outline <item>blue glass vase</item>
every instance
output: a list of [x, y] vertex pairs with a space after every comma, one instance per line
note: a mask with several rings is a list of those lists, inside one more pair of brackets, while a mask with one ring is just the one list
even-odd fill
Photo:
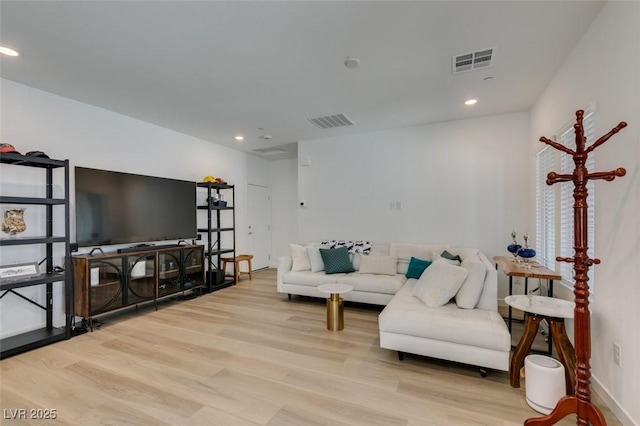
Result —
[[524, 268], [528, 270], [532, 269], [531, 268], [530, 262], [532, 258], [534, 258], [537, 252], [533, 249], [526, 246], [518, 252], [518, 256], [523, 259], [524, 263]]
[[536, 251], [528, 246], [528, 233], [525, 233], [523, 237], [525, 242], [524, 247], [518, 253], [519, 256], [528, 264], [531, 258], [535, 257], [536, 253]]
[[530, 248], [527, 247], [520, 250], [519, 249], [518, 255], [522, 258], [526, 260], [530, 260], [532, 258], [536, 256], [536, 252], [534, 249]]
[[514, 257], [513, 261], [514, 260], [515, 262], [517, 259], [518, 254], [522, 247], [520, 244], [517, 244], [513, 243], [508, 246], [507, 249]]

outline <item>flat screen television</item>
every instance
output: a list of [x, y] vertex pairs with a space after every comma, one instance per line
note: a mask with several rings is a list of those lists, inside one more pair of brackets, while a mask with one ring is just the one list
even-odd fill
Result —
[[81, 247], [151, 242], [167, 240], [193, 239], [197, 236], [196, 213], [196, 182], [79, 167], [75, 168], [76, 243]]

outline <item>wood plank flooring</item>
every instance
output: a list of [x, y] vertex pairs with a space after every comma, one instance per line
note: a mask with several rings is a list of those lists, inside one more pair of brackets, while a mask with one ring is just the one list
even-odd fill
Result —
[[[398, 361], [397, 353], [379, 348], [377, 317], [381, 308], [347, 304], [345, 308], [345, 329], [339, 333], [326, 330], [326, 308], [323, 300], [295, 297], [291, 300], [275, 291], [275, 270], [256, 272], [252, 281], [242, 280], [238, 285], [193, 299], [160, 303], [157, 312], [149, 305], [104, 318], [104, 324], [96, 331], [4, 360], [0, 364], [0, 403], [3, 413], [2, 424], [111, 425], [317, 425], [489, 425], [494, 426], [521, 425], [525, 419], [539, 416], [525, 403], [524, 390], [509, 387], [508, 373], [491, 371], [487, 378], [480, 378], [477, 368], [407, 354], [403, 362]], [[56, 409], [56, 420], [29, 419], [29, 409]], [[609, 425], [620, 424], [594, 394], [594, 400], [605, 414]], [[10, 410], [27, 408], [27, 420], [10, 420]], [[575, 425], [575, 418], [568, 417], [559, 425]]]

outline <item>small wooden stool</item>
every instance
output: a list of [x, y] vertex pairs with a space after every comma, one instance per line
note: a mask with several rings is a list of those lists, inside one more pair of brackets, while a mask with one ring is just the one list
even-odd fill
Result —
[[[239, 282], [240, 276], [242, 274], [249, 275], [249, 279], [252, 280], [252, 268], [251, 261], [254, 255], [244, 254], [240, 254], [234, 257], [223, 257], [220, 259], [222, 262], [222, 270], [225, 271], [225, 276], [233, 276], [235, 283]], [[228, 262], [233, 263], [234, 265], [234, 275], [226, 274], [226, 267]], [[242, 261], [246, 261], [248, 264], [248, 272], [240, 271], [239, 264]]]

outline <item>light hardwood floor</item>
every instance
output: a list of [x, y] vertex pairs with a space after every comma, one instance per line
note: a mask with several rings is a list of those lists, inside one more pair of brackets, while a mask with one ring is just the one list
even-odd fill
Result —
[[[2, 424], [125, 425], [410, 425], [521, 425], [526, 418], [539, 416], [525, 402], [523, 389], [510, 388], [507, 373], [491, 371], [487, 378], [480, 378], [477, 368], [409, 355], [400, 363], [396, 353], [379, 348], [377, 318], [380, 308], [347, 305], [345, 309], [345, 329], [339, 333], [326, 330], [326, 310], [323, 300], [294, 297], [291, 302], [275, 291], [275, 270], [256, 272], [252, 281], [242, 280], [238, 285], [190, 300], [161, 303], [157, 311], [149, 306], [107, 318], [99, 329], [74, 338], [4, 360], [0, 364]], [[56, 409], [57, 420], [8, 420], [9, 410], [21, 409]], [[620, 424], [606, 407], [594, 396], [611, 426]], [[576, 424], [575, 418], [566, 418], [559, 425]]]

